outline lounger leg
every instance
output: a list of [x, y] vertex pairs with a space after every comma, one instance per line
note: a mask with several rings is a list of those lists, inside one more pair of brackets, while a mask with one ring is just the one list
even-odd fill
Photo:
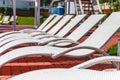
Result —
[[91, 54], [87, 56], [91, 59], [94, 58], [93, 54]]

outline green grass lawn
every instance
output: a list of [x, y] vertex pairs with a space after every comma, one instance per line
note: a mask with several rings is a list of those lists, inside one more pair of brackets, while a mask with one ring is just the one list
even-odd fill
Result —
[[[18, 16], [17, 21], [18, 25], [34, 25], [34, 17], [30, 17], [29, 15], [29, 17], [25, 16], [26, 17], [20, 16]], [[40, 21], [41, 25], [46, 19], [48, 17], [40, 17], [40, 18], [41, 23]]]
[[17, 21], [18, 25], [34, 25], [34, 17], [28, 17], [24, 16], [26, 17], [18, 16]]
[[112, 46], [108, 49], [108, 53], [111, 55], [117, 55], [117, 48], [118, 50], [117, 44], [116, 44]]

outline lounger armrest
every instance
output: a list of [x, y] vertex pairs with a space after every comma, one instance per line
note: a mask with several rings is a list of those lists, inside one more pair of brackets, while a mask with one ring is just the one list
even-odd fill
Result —
[[10, 34], [5, 36], [1, 38], [0, 37], [0, 42], [1, 42], [8, 39], [15, 37], [23, 36], [21, 37], [25, 38], [28, 37], [32, 38], [30, 35], [22, 33], [19, 33], [15, 34]]
[[57, 38], [58, 36], [47, 34], [44, 36], [38, 36], [34, 38], [39, 39], [41, 39], [53, 37]]
[[47, 45], [45, 44], [52, 46], [50, 45], [54, 44], [54, 42], [64, 40], [69, 40], [64, 38], [58, 37], [56, 38], [55, 38], [51, 40], [45, 41], [38, 44], [41, 45]]
[[99, 53], [101, 53], [107, 56], [109, 55], [109, 54], [102, 50], [95, 47], [87, 46], [76, 46], [78, 47], [74, 47], [67, 50], [61, 53], [54, 55], [51, 56], [54, 58], [56, 58], [60, 56], [70, 52], [73, 51], [80, 49], [89, 49], [94, 50]]
[[40, 32], [33, 32], [29, 34], [33, 37], [35, 37], [41, 35], [48, 35], [48, 33], [42, 32], [38, 31]]
[[69, 69], [76, 69], [83, 68], [87, 68], [102, 62], [107, 61], [111, 61], [120, 62], [120, 57], [116, 56], [105, 56], [101, 57], [95, 58], [80, 64], [75, 66]]
[[32, 29], [23, 29], [21, 30], [20, 31], [20, 32], [25, 33], [31, 33], [38, 30]]
[[[48, 41], [39, 43], [39, 45], [46, 45], [46, 44], [50, 46], [55, 46], [60, 43], [66, 43], [70, 44], [74, 43], [75, 44], [80, 44], [77, 42], [73, 41], [69, 39], [63, 38], [58, 37], [58, 38], [53, 39]], [[63, 44], [62, 46], [64, 46]], [[65, 46], [66, 46], [66, 45], [65, 44]]]
[[56, 46], [58, 43], [58, 45], [62, 43], [67, 43], [74, 44], [78, 44], [80, 43], [69, 39], [61, 39], [61, 40], [49, 43], [48, 45], [52, 46]]
[[1, 38], [7, 35], [12, 34], [16, 34], [21, 32], [18, 31], [13, 31], [9, 32], [5, 32], [0, 34], [0, 38]]

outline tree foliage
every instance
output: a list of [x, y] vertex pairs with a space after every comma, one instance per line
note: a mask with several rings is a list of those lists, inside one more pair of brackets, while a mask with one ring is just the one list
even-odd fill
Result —
[[112, 11], [116, 11], [120, 10], [120, 0], [99, 0], [101, 4], [104, 3], [108, 3], [110, 7], [110, 8]]

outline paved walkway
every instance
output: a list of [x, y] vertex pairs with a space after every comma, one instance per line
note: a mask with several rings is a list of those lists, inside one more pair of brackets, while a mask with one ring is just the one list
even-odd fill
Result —
[[[0, 25], [0, 33], [9, 31], [13, 31], [14, 27], [13, 29], [13, 25]], [[30, 28], [34, 29], [36, 28], [32, 25], [17, 25], [16, 28], [16, 30], [22, 30], [20, 29]]]
[[[89, 57], [85, 57], [79, 58], [72, 57], [62, 56], [56, 59], [51, 59], [53, 58], [46, 56], [34, 55], [32, 56], [24, 57], [20, 59], [18, 59], [9, 63], [5, 64], [1, 69], [0, 67], [0, 80], [6, 80], [11, 77], [16, 75], [19, 74], [29, 71], [35, 70], [38, 69], [53, 68], [69, 68], [73, 66], [86, 61], [89, 60]], [[104, 69], [113, 67], [110, 62], [103, 62], [105, 63], [101, 63], [97, 65], [90, 67], [90, 69], [102, 70]], [[119, 35], [117, 32], [108, 42], [103, 48], [103, 49], [107, 50], [106, 46], [108, 46], [108, 47], [114, 44], [116, 44], [119, 37]], [[98, 53], [94, 54], [94, 57], [104, 56], [101, 54], [96, 54]], [[84, 37], [83, 39], [85, 39]]]

